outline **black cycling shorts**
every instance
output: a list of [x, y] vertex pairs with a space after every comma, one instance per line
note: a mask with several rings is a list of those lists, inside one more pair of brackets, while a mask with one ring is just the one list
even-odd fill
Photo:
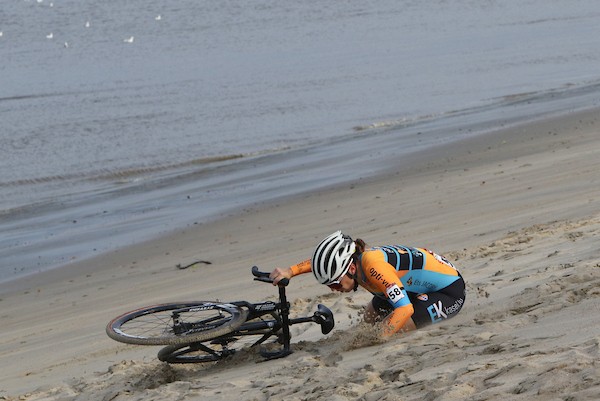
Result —
[[[466, 293], [464, 280], [459, 275], [459, 279], [450, 285], [438, 291], [430, 293], [419, 293], [407, 292], [409, 298], [414, 308], [414, 312], [412, 318], [417, 328], [422, 327], [448, 319], [456, 315], [461, 309], [465, 301], [465, 297]], [[382, 318], [386, 316], [394, 310], [394, 307], [390, 304], [386, 298], [374, 296], [372, 302], [373, 307]]]

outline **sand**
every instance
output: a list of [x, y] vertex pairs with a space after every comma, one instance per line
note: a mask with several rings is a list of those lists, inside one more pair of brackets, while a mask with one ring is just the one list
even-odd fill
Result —
[[[192, 226], [171, 236], [1, 286], [0, 399], [19, 400], [449, 400], [600, 400], [600, 262], [598, 242], [600, 235], [600, 111], [590, 110], [518, 126], [508, 127], [488, 135], [415, 155], [376, 179], [356, 178], [355, 183], [254, 207], [214, 223]], [[360, 309], [371, 297], [364, 291], [348, 294], [331, 293], [307, 275], [294, 278], [287, 292], [295, 315], [312, 313], [318, 302], [329, 306], [335, 313], [336, 329], [325, 337], [314, 324], [293, 326], [293, 354], [284, 359], [262, 362], [252, 351], [215, 365], [168, 365], [155, 359], [159, 347], [122, 345], [108, 338], [103, 329], [111, 318], [130, 309], [163, 301], [211, 299], [256, 301], [275, 296], [274, 287], [251, 281], [249, 269], [255, 263], [267, 270], [277, 266], [286, 266], [309, 257], [315, 243], [337, 227], [374, 245], [392, 243], [427, 247], [452, 259], [466, 278], [468, 289], [466, 304], [456, 319], [382, 342], [360, 324]], [[196, 260], [211, 261], [182, 271], [175, 266]]]

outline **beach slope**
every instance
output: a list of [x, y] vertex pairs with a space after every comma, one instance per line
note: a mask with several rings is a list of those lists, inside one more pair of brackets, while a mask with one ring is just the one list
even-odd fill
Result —
[[[355, 183], [255, 207], [214, 223], [195, 226], [167, 237], [1, 286], [2, 332], [0, 339], [0, 400], [319, 400], [600, 400], [600, 187], [600, 111], [591, 110], [514, 126], [408, 157], [384, 176], [367, 180], [357, 176]], [[266, 270], [309, 258], [313, 245], [328, 233], [339, 228], [374, 245], [391, 242], [430, 248], [454, 261], [467, 281], [467, 300], [461, 313], [453, 320], [383, 342], [359, 324], [361, 307], [370, 299], [369, 293], [335, 294], [316, 284], [310, 275], [293, 278], [288, 291], [294, 314], [311, 313], [318, 302], [330, 306], [336, 317], [336, 330], [324, 337], [314, 325], [293, 326], [294, 353], [287, 358], [261, 363], [255, 353], [247, 352], [215, 365], [168, 366], [156, 360], [157, 347], [129, 346], [111, 341], [103, 331], [109, 319], [127, 310], [157, 302], [209, 299], [256, 301], [275, 297], [275, 289], [265, 284], [251, 282], [250, 267], [256, 263]], [[175, 266], [198, 260], [209, 261], [183, 271]]]

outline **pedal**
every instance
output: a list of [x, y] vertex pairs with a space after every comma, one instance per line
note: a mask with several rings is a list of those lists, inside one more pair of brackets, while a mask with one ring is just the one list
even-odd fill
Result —
[[322, 334], [327, 334], [332, 331], [335, 325], [333, 314], [330, 309], [325, 306], [321, 304], [318, 304], [318, 310], [314, 313], [313, 317], [313, 321], [321, 325]]

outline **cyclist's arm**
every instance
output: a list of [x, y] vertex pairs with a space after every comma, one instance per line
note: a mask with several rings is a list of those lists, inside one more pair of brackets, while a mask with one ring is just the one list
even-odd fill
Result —
[[382, 321], [383, 329], [382, 336], [387, 337], [399, 332], [413, 314], [414, 312], [414, 308], [399, 278], [394, 274], [387, 274], [386, 279], [387, 287], [385, 287], [385, 295], [388, 301], [395, 309]]
[[393, 312], [384, 319], [382, 323], [382, 333], [383, 337], [388, 337], [400, 331], [405, 325], [414, 312], [413, 305], [409, 302], [408, 304], [395, 308]]
[[289, 267], [293, 277], [294, 276], [306, 273], [311, 272], [311, 259], [307, 259], [295, 265]]
[[382, 258], [382, 253], [375, 253], [363, 254], [363, 266], [367, 266], [366, 273], [370, 288], [377, 289], [377, 293], [382, 293], [395, 309], [382, 321], [383, 337], [390, 336], [400, 331], [414, 313], [414, 309], [402, 284], [396, 273], [394, 268]]
[[273, 279], [273, 284], [276, 285], [281, 279], [285, 278], [289, 279], [299, 274], [307, 273], [311, 271], [311, 260], [309, 259], [287, 268], [277, 268], [273, 270], [270, 274], [270, 278]]

